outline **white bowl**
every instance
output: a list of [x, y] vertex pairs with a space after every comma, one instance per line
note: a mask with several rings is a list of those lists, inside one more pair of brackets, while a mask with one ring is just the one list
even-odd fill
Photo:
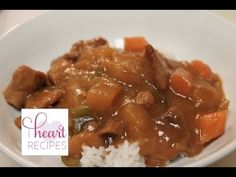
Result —
[[[228, 119], [225, 134], [207, 147], [199, 155], [192, 158], [177, 159], [168, 166], [205, 166], [225, 156], [236, 148], [236, 94], [235, 90], [236, 86], [236, 77], [234, 73], [236, 65], [236, 30], [235, 26], [223, 19], [207, 11], [69, 11], [57, 11], [55, 12], [48, 12], [20, 25], [0, 38], [0, 89], [2, 92], [9, 82], [13, 72], [17, 66], [24, 64], [43, 71], [48, 70], [51, 60], [59, 56], [67, 51], [75, 41], [82, 39], [89, 39], [98, 36], [106, 37], [113, 46], [115, 39], [127, 36], [145, 36], [149, 42], [162, 51], [171, 55], [178, 59], [185, 60], [200, 59], [209, 64], [214, 71], [220, 74], [222, 78], [226, 95], [230, 102]], [[7, 104], [1, 93], [0, 98], [0, 148], [4, 153], [23, 166], [63, 166], [58, 156], [21, 156], [20, 148], [20, 132], [13, 124], [14, 118], [20, 114]]]

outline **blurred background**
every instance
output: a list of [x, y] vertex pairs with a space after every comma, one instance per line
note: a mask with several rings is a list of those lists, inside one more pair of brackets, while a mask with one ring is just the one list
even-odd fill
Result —
[[[23, 22], [28, 20], [33, 17], [41, 14], [47, 12], [44, 10], [0, 10], [0, 36], [12, 29]], [[236, 167], [236, 151], [232, 153], [220, 160], [209, 166], [212, 167]], [[233, 23], [236, 25], [236, 10], [211, 10], [211, 12], [215, 13], [215, 14], [220, 16]], [[0, 151], [0, 167], [10, 167], [12, 166], [16, 167], [20, 167], [21, 166], [6, 156]]]

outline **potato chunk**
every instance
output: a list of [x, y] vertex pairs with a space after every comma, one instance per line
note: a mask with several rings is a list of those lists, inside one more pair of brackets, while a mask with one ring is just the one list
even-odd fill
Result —
[[108, 107], [112, 106], [117, 97], [121, 92], [122, 91], [122, 87], [118, 84], [113, 81], [110, 81], [106, 79], [101, 79], [101, 80], [91, 87], [88, 92], [87, 95], [85, 103], [93, 108], [97, 111], [103, 111]]
[[125, 127], [127, 130], [130, 137], [135, 138], [141, 138], [148, 137], [152, 134], [153, 136], [154, 125], [152, 122], [152, 120], [147, 112], [144, 108], [144, 107], [138, 104], [132, 103], [126, 105], [119, 111], [120, 118], [124, 123]]

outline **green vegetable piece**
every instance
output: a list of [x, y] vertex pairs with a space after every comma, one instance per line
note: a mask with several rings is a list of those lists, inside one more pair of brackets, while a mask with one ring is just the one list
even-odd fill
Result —
[[72, 117], [74, 124], [74, 132], [72, 133], [76, 134], [80, 133], [82, 129], [83, 124], [86, 122], [93, 121], [95, 116], [94, 115], [92, 110], [91, 107], [87, 106], [82, 106], [76, 109], [71, 109], [69, 112], [71, 117]]

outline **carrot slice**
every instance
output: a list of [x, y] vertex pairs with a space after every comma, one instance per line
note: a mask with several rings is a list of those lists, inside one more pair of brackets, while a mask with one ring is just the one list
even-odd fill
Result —
[[170, 80], [170, 85], [171, 87], [175, 92], [184, 96], [189, 96], [191, 94], [192, 86], [192, 78], [191, 73], [182, 68], [179, 68], [171, 75]]
[[191, 63], [191, 64], [196, 71], [198, 72], [198, 74], [205, 78], [210, 79], [212, 79], [213, 74], [210, 67], [206, 64], [199, 60], [193, 60]]
[[200, 143], [203, 144], [204, 144], [218, 137], [224, 133], [226, 121], [228, 113], [228, 110], [224, 110], [222, 111], [216, 112], [203, 115], [198, 117], [197, 121], [197, 125], [200, 131]]
[[144, 51], [146, 45], [148, 45], [148, 43], [144, 37], [129, 37], [131, 38], [125, 37], [124, 40], [125, 50], [127, 51], [140, 52]]

